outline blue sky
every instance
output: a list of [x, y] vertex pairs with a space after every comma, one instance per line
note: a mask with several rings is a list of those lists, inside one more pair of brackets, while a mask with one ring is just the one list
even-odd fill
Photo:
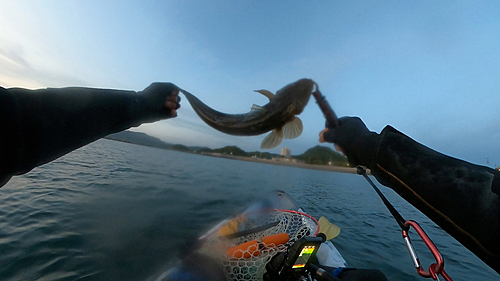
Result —
[[[379, 132], [387, 125], [391, 125], [427, 146], [452, 156], [483, 165], [500, 166], [500, 2], [496, 1], [146, 1], [16, 1], [0, 2], [0, 85], [7, 87], [17, 86], [31, 88], [79, 86], [141, 90], [154, 81], [170, 81], [198, 96], [203, 101], [217, 110], [229, 113], [246, 113], [253, 104], [266, 104], [266, 98], [252, 91], [266, 88], [273, 92], [291, 82], [304, 77], [314, 79], [339, 116], [360, 116], [371, 130]], [[198, 118], [184, 98], [178, 118], [141, 126], [135, 129], [160, 138], [167, 142], [216, 147], [236, 145], [248, 151], [258, 150], [265, 135], [253, 137], [238, 137], [225, 135], [207, 126]], [[318, 144], [318, 132], [324, 127], [324, 119], [312, 100], [301, 116], [305, 130], [299, 138], [286, 141], [272, 153], [284, 146], [290, 147], [294, 155]]]

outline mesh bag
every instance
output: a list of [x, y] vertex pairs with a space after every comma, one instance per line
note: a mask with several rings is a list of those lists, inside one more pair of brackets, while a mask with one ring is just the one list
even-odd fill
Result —
[[[223, 268], [227, 280], [262, 280], [266, 265], [273, 256], [279, 252], [284, 252], [296, 241], [305, 236], [315, 236], [319, 230], [318, 222], [310, 216], [301, 212], [286, 210], [276, 210], [275, 209], [243, 214], [220, 228], [225, 230], [230, 227], [232, 233], [215, 233], [205, 238], [204, 245], [200, 251], [204, 254], [219, 261]], [[276, 239], [273, 237], [282, 237], [286, 235], [289, 239]], [[246, 235], [238, 236], [239, 232]]]

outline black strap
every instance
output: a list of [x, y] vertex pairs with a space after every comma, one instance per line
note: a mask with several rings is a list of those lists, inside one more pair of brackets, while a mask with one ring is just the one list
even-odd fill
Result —
[[366, 173], [366, 168], [363, 166], [359, 165], [355, 168], [357, 168], [357, 173], [363, 176], [374, 189], [377, 193], [385, 205], [401, 228], [402, 230], [409, 231], [409, 227], [404, 225], [406, 221], [401, 215], [387, 199], [368, 176]]
[[281, 221], [277, 221], [271, 223], [254, 228], [238, 232], [230, 234], [223, 236], [223, 237], [228, 239], [232, 239], [256, 233], [261, 232], [270, 228], [273, 227], [277, 226], [280, 222]]

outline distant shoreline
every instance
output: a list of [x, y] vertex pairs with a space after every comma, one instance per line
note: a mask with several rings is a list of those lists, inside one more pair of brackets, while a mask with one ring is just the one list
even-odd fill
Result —
[[[282, 166], [296, 167], [297, 168], [335, 172], [357, 174], [356, 168], [325, 165], [306, 164], [306, 163], [286, 161], [281, 161], [259, 158], [247, 157], [241, 156], [237, 156], [226, 154], [199, 153], [195, 153], [182, 151], [171, 149], [164, 148], [145, 145], [123, 140], [116, 139], [104, 137], [105, 139], [136, 145], [160, 149], [170, 150], [179, 152], [183, 153], [187, 153], [196, 155], [205, 156], [235, 160], [266, 164]], [[369, 169], [366, 173], [370, 174]]]
[[259, 163], [274, 165], [294, 167], [307, 169], [329, 171], [355, 174], [357, 174], [356, 169], [357, 168], [347, 167], [332, 166], [326, 165], [321, 165], [309, 164], [297, 162], [279, 161], [266, 159], [238, 156], [223, 154], [225, 155], [215, 155], [206, 153], [208, 154], [196, 154], [198, 155], [229, 159], [243, 161]]

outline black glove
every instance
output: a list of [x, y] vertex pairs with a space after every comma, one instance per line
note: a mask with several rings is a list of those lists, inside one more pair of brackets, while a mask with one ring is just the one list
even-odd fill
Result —
[[361, 119], [357, 117], [343, 117], [338, 120], [339, 127], [331, 128], [323, 134], [324, 141], [337, 144], [342, 150], [344, 154], [348, 159], [349, 163], [353, 166], [362, 165], [371, 168], [373, 160], [380, 138], [379, 134], [369, 131], [368, 129]]
[[[145, 122], [151, 122], [163, 119], [171, 118], [176, 116], [176, 114], [172, 115], [172, 111], [176, 109], [180, 108], [180, 97], [178, 96], [179, 90], [177, 86], [172, 83], [166, 83], [156, 82], [153, 83], [142, 91], [138, 92], [141, 97], [143, 120]], [[166, 104], [167, 101], [171, 101], [174, 105], [167, 107]]]

